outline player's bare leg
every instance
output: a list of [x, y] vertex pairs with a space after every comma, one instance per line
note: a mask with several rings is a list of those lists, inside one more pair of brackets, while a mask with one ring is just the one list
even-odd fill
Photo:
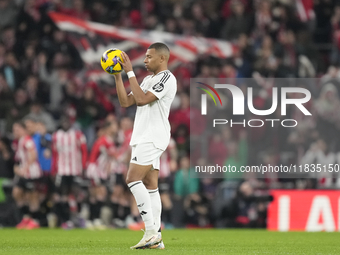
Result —
[[41, 227], [39, 223], [40, 213], [39, 209], [40, 207], [39, 192], [35, 190], [28, 192], [29, 210], [32, 218], [28, 224], [27, 223], [26, 229], [33, 229]]
[[94, 227], [97, 229], [102, 230], [106, 229], [106, 227], [103, 223], [100, 218], [101, 210], [104, 205], [107, 195], [107, 190], [105, 186], [103, 185], [99, 185], [99, 186], [95, 188], [96, 202], [96, 213], [94, 221]]
[[150, 171], [149, 171], [143, 179], [143, 182], [146, 188], [149, 189], [157, 189], [158, 187], [158, 178], [159, 170], [155, 169]]
[[54, 209], [57, 216], [59, 220], [62, 224], [61, 223], [61, 227], [65, 229], [69, 229], [74, 227], [72, 222], [70, 220], [70, 209], [68, 201], [68, 197], [69, 196], [65, 195], [54, 194], [55, 207]]
[[12, 192], [12, 196], [16, 203], [16, 204], [19, 208], [23, 206], [24, 206], [25, 202], [24, 195], [24, 191], [23, 189], [16, 186], [14, 186]]
[[114, 224], [120, 226], [118, 227], [123, 226], [123, 223], [120, 221], [118, 213], [119, 211], [120, 202], [121, 198], [123, 195], [124, 189], [122, 185], [114, 185], [113, 190], [113, 191], [110, 198], [112, 211], [113, 215], [113, 220]]
[[91, 186], [89, 189], [89, 207], [90, 215], [89, 220], [86, 221], [86, 228], [90, 230], [94, 230], [94, 226], [93, 223], [94, 218], [96, 211], [95, 213], [96, 207], [95, 209], [96, 205], [95, 187]]
[[61, 222], [62, 213], [62, 209], [61, 198], [59, 194], [55, 193], [53, 195], [53, 216], [50, 216], [48, 219], [48, 224], [50, 228], [54, 228], [58, 226], [58, 221]]
[[[155, 229], [154, 219], [152, 209], [151, 199], [149, 193], [142, 180], [143, 180], [151, 170], [152, 165], [143, 166], [132, 163], [130, 163], [126, 182], [132, 193], [136, 201], [138, 208], [140, 214], [145, 224], [145, 233], [141, 241], [136, 245], [131, 247], [131, 249], [143, 249], [148, 247], [159, 243], [162, 241], [161, 236], [157, 232], [158, 229]], [[152, 179], [158, 176], [152, 175], [149, 184], [148, 182], [149, 187], [154, 187], [155, 184], [157, 189], [157, 180]]]
[[[131, 212], [130, 203], [131, 199], [131, 195], [130, 192], [127, 192], [124, 190], [121, 197], [120, 196], [119, 203], [118, 201], [120, 207], [123, 208], [123, 214], [120, 215], [120, 218], [124, 223], [125, 224], [125, 221], [127, 217]], [[137, 208], [137, 215], [139, 215], [138, 210]], [[134, 204], [136, 203], [133, 200]], [[144, 226], [143, 227], [144, 229]]]
[[163, 207], [163, 221], [165, 225], [165, 228], [170, 227], [168, 226], [172, 227], [171, 215], [171, 211], [173, 206], [170, 196], [171, 195], [167, 192], [161, 194], [161, 200]]
[[19, 229], [27, 228], [26, 227], [30, 219], [29, 214], [29, 210], [27, 204], [26, 206], [25, 194], [24, 190], [22, 188], [15, 186], [14, 185], [12, 192], [12, 196], [16, 203], [16, 204], [20, 211], [23, 217], [21, 221], [16, 227]]
[[[113, 215], [113, 223], [116, 227], [121, 228], [127, 227], [126, 226], [126, 219], [129, 214], [131, 214], [132, 210], [132, 206], [135, 206], [135, 210], [133, 215], [137, 215], [138, 218], [139, 216], [139, 212], [133, 196], [130, 192], [127, 192], [121, 184], [115, 184], [114, 187], [113, 192], [111, 196], [111, 203]], [[144, 223], [143, 226], [137, 229], [139, 230], [144, 228]], [[129, 228], [134, 224], [128, 224]]]

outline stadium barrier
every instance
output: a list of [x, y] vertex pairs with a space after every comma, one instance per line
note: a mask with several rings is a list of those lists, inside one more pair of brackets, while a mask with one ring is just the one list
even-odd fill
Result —
[[340, 194], [339, 190], [272, 190], [270, 194], [274, 197], [274, 201], [268, 206], [268, 215], [267, 228], [268, 230], [289, 231], [328, 231], [326, 232], [340, 231]]

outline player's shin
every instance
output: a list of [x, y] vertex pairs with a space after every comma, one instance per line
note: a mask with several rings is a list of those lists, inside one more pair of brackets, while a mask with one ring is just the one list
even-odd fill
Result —
[[92, 222], [95, 218], [96, 220], [96, 203], [90, 201], [89, 206], [90, 215], [90, 219]]
[[20, 211], [22, 217], [28, 217], [29, 215], [29, 207], [27, 205], [23, 205], [21, 206], [17, 206], [19, 207], [19, 211]]
[[152, 233], [156, 233], [158, 229], [155, 229], [154, 218], [152, 210], [151, 201], [150, 195], [149, 195], [148, 191], [142, 181], [137, 181], [133, 182], [130, 182], [128, 185], [136, 201], [138, 208], [140, 214], [145, 224], [145, 230], [148, 232]]
[[155, 228], [159, 233], [161, 230], [161, 215], [162, 207], [160, 195], [158, 189], [156, 189], [152, 190], [148, 189], [151, 201], [151, 205], [153, 214], [155, 226]]
[[105, 203], [103, 202], [105, 201], [97, 201], [96, 208], [96, 219], [100, 219], [102, 207], [103, 207]]

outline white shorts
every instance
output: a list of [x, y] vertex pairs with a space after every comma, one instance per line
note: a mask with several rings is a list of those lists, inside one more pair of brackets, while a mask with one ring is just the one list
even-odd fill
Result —
[[130, 163], [132, 163], [140, 165], [152, 165], [154, 169], [158, 169], [159, 171], [160, 165], [160, 157], [161, 155], [164, 151], [160, 149], [155, 147], [153, 143], [152, 142], [150, 143], [145, 143], [134, 145], [132, 147], [131, 158]]

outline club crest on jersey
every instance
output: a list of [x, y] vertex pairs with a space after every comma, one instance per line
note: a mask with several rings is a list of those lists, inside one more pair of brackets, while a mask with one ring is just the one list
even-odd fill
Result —
[[161, 92], [164, 88], [164, 84], [162, 83], [159, 83], [155, 84], [152, 88], [153, 90], [157, 92]]

